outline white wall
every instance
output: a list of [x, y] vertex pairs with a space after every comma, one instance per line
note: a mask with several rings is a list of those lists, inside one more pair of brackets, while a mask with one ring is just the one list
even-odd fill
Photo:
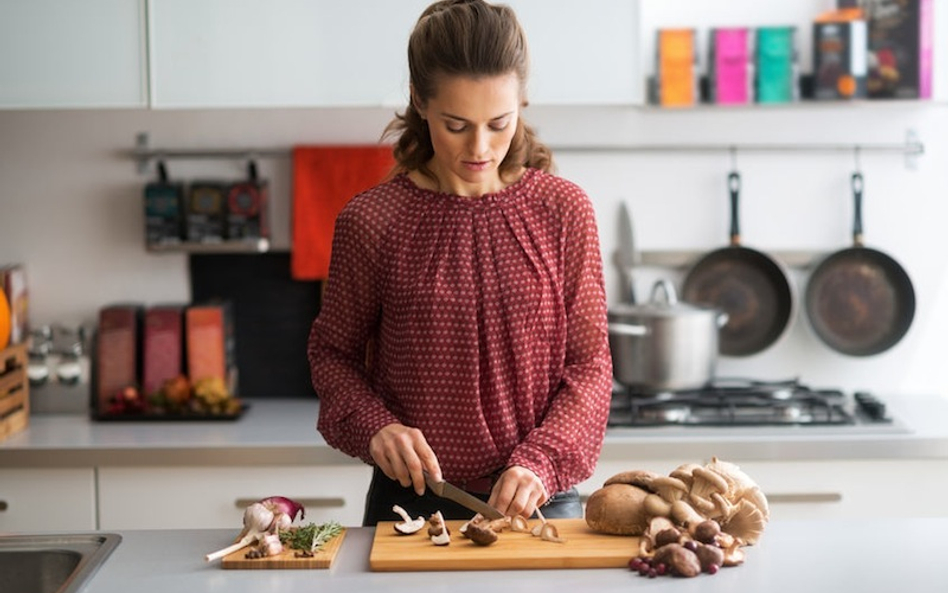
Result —
[[[136, 132], [149, 132], [154, 147], [288, 147], [295, 143], [375, 142], [392, 112], [380, 110], [61, 111], [0, 112], [0, 262], [25, 261], [30, 278], [32, 318], [35, 323], [92, 321], [100, 305], [118, 300], [162, 301], [188, 298], [186, 256], [179, 254], [147, 254], [143, 247], [142, 186], [151, 176], [138, 174], [134, 162], [120, 152], [132, 148]], [[944, 371], [948, 341], [948, 260], [943, 240], [948, 211], [948, 105], [906, 102], [875, 105], [817, 105], [762, 109], [699, 109], [675, 112], [630, 108], [529, 108], [528, 117], [549, 144], [762, 143], [899, 143], [912, 128], [926, 146], [913, 171], [899, 155], [864, 153], [866, 243], [891, 254], [906, 268], [916, 285], [918, 313], [907, 337], [889, 352], [871, 358], [848, 358], [830, 351], [811, 334], [802, 311], [783, 340], [759, 356], [722, 360], [720, 373], [773, 379], [797, 375], [817, 385], [875, 389], [876, 393], [948, 392], [948, 375]], [[594, 200], [599, 219], [610, 301], [619, 294], [612, 257], [620, 201], [626, 200], [633, 212], [640, 249], [706, 251], [724, 245], [727, 238], [727, 196], [724, 179], [732, 163], [726, 153], [591, 154], [559, 153], [559, 173], [584, 185]], [[742, 224], [744, 244], [762, 250], [810, 250], [830, 252], [850, 243], [851, 203], [848, 180], [854, 164], [853, 154], [738, 154], [737, 165], [743, 176]], [[289, 161], [282, 159], [260, 160], [261, 174], [273, 180], [275, 243], [281, 249], [289, 246]], [[171, 174], [189, 178], [205, 174], [240, 175], [243, 162], [170, 162]], [[642, 294], [657, 276], [679, 278], [683, 270], [644, 269], [638, 280]], [[793, 272], [802, 289], [806, 272]]]

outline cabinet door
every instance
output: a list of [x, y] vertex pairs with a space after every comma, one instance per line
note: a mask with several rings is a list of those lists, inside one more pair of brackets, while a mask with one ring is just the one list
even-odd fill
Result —
[[[164, 0], [150, 3], [152, 106], [158, 108], [336, 106], [404, 106], [408, 98], [407, 41], [413, 25], [430, 0], [361, 0], [345, 2], [334, 0], [207, 0], [198, 4], [185, 0]], [[599, 103], [609, 104], [634, 102], [641, 94], [640, 77], [633, 72], [637, 61], [637, 2], [626, 0], [588, 0], [580, 5], [573, 0], [519, 0], [509, 3], [517, 10], [530, 41], [533, 69], [530, 98], [533, 104]]]
[[17, 469], [0, 469], [0, 533], [17, 531], [22, 532], [87, 530], [96, 530], [95, 482], [93, 468], [65, 469]]
[[99, 468], [100, 529], [158, 529], [225, 528], [241, 529], [244, 507], [266, 496], [281, 495], [301, 502], [306, 509], [304, 522], [322, 523], [332, 519], [350, 527], [361, 524], [365, 497], [371, 477], [371, 469], [364, 465], [283, 467], [205, 467]]
[[144, 0], [88, 0], [81, 2], [65, 2], [58, 0], [0, 2], [0, 108], [142, 107], [146, 105], [146, 65], [144, 35]]

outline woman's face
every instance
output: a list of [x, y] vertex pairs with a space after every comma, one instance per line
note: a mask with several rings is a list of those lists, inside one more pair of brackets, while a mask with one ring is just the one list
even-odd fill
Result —
[[521, 101], [519, 80], [515, 74], [490, 77], [446, 76], [438, 82], [436, 94], [419, 111], [428, 123], [434, 154], [428, 165], [439, 181], [441, 190], [459, 195], [472, 197], [499, 191], [505, 186], [499, 175], [499, 166], [507, 154], [517, 126]]

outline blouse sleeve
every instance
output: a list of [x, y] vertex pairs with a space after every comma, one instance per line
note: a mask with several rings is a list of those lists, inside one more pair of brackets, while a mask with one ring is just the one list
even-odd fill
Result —
[[601, 254], [594, 211], [587, 195], [577, 188], [581, 195], [565, 213], [562, 225], [564, 284], [564, 299], [567, 329], [564, 372], [553, 396], [551, 406], [543, 421], [515, 450], [508, 465], [521, 465], [534, 471], [541, 479], [550, 495], [563, 491], [588, 478], [593, 472], [601, 450], [609, 411], [612, 387], [612, 364], [608, 338], [606, 303]]
[[312, 326], [308, 341], [308, 355], [314, 388], [320, 400], [317, 428], [329, 445], [371, 464], [369, 441], [376, 432], [384, 426], [398, 421], [387, 409], [370, 387], [366, 370], [366, 349], [379, 314], [378, 265], [378, 236], [357, 207], [343, 209], [337, 219], [334, 232], [329, 275], [319, 313]]

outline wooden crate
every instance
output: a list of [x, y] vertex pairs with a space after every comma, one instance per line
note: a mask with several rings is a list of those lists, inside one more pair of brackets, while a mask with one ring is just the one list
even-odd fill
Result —
[[17, 344], [0, 351], [0, 441], [26, 428], [29, 423], [29, 383], [27, 373], [28, 358], [26, 344]]

